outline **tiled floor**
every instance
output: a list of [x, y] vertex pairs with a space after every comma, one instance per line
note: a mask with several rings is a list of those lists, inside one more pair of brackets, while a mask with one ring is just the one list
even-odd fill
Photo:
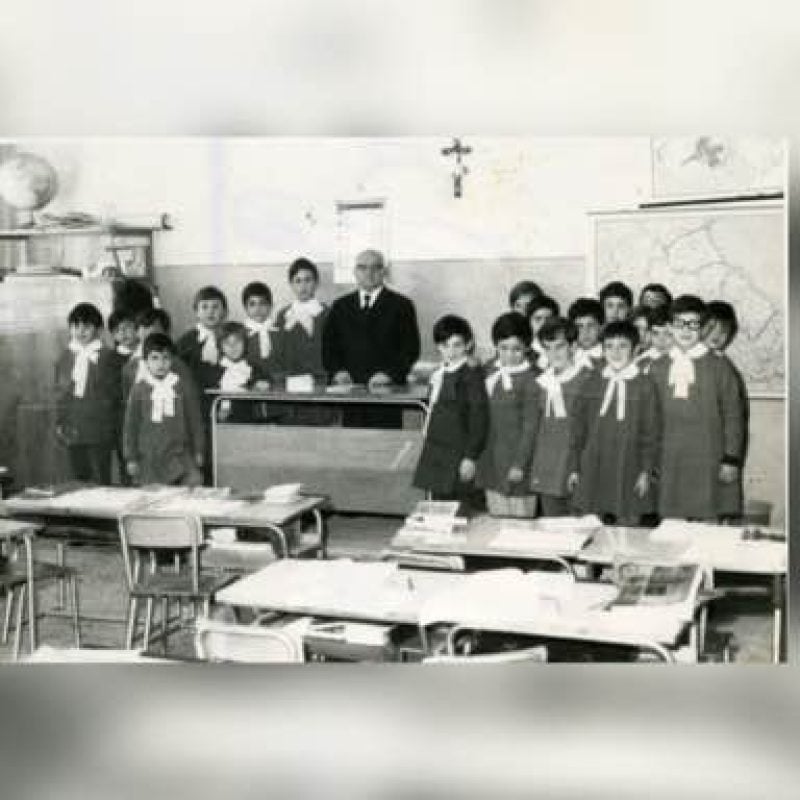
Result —
[[[81, 633], [83, 646], [120, 648], [124, 643], [124, 619], [126, 599], [122, 561], [117, 542], [111, 539], [107, 545], [72, 546], [68, 552], [68, 563], [77, 568], [81, 577], [80, 583]], [[727, 602], [712, 609], [710, 630], [732, 634], [736, 648], [736, 662], [769, 662], [771, 654], [771, 616], [765, 599], [748, 598]], [[339, 516], [332, 518], [330, 528], [330, 558], [348, 557], [363, 560], [375, 560], [388, 544], [398, 525], [397, 518]], [[61, 647], [72, 647], [73, 637], [69, 616], [45, 616], [39, 621], [40, 643]], [[193, 656], [193, 643], [190, 630], [170, 636], [170, 649], [175, 655]], [[39, 602], [40, 608], [51, 610], [57, 599], [55, 586], [41, 588]], [[54, 549], [43, 541], [36, 555], [44, 560], [53, 560]], [[5, 645], [0, 644], [0, 661], [11, 660], [10, 642]]]

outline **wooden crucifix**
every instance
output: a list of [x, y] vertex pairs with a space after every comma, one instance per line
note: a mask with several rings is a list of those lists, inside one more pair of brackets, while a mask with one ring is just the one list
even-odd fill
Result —
[[454, 155], [456, 160], [452, 175], [454, 183], [453, 187], [455, 199], [462, 197], [462, 181], [464, 176], [468, 173], [468, 169], [462, 160], [462, 156], [468, 155], [472, 152], [472, 148], [468, 146], [462, 145], [460, 138], [454, 136], [453, 144], [441, 150], [442, 155], [446, 157]]

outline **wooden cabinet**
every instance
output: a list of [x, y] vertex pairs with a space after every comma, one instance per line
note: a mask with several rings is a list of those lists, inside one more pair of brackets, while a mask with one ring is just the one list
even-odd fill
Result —
[[[154, 229], [116, 226], [99, 226], [91, 228], [71, 229], [56, 228], [0, 230], [0, 248], [17, 248], [16, 257], [0, 262], [13, 265], [13, 269], [0, 272], [0, 372], [4, 384], [0, 392], [0, 465], [10, 467], [16, 486], [64, 480], [68, 477], [66, 454], [55, 438], [54, 366], [59, 354], [68, 341], [67, 315], [74, 305], [83, 301], [95, 304], [107, 319], [120, 292], [131, 283], [123, 277], [82, 277], [103, 271], [95, 269], [98, 264], [115, 265], [107, 273], [135, 278], [152, 289]], [[125, 269], [126, 264], [136, 264], [133, 268]]]

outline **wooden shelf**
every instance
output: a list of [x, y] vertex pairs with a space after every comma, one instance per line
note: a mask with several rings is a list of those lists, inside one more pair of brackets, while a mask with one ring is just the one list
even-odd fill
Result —
[[69, 235], [98, 236], [106, 235], [117, 236], [149, 236], [156, 231], [169, 230], [162, 227], [115, 225], [89, 225], [82, 227], [51, 226], [9, 229], [0, 229], [0, 240], [25, 240], [40, 237]]

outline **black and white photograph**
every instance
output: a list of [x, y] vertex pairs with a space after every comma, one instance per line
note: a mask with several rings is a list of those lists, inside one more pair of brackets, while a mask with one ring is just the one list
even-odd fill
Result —
[[797, 794], [798, 555], [790, 541], [798, 524], [799, 259], [798, 4], [664, 0], [240, 0], [226, 4], [163, 0], [7, 3], [0, 31], [0, 692], [4, 798], [246, 798], [382, 800], [473, 798], [794, 800]]
[[462, 663], [779, 663], [786, 656], [786, 534], [787, 140], [728, 135], [576, 137], [462, 135], [457, 136], [108, 138], [6, 139], [0, 146], [0, 356], [6, 381], [0, 412], [4, 615], [0, 658], [19, 662]]

